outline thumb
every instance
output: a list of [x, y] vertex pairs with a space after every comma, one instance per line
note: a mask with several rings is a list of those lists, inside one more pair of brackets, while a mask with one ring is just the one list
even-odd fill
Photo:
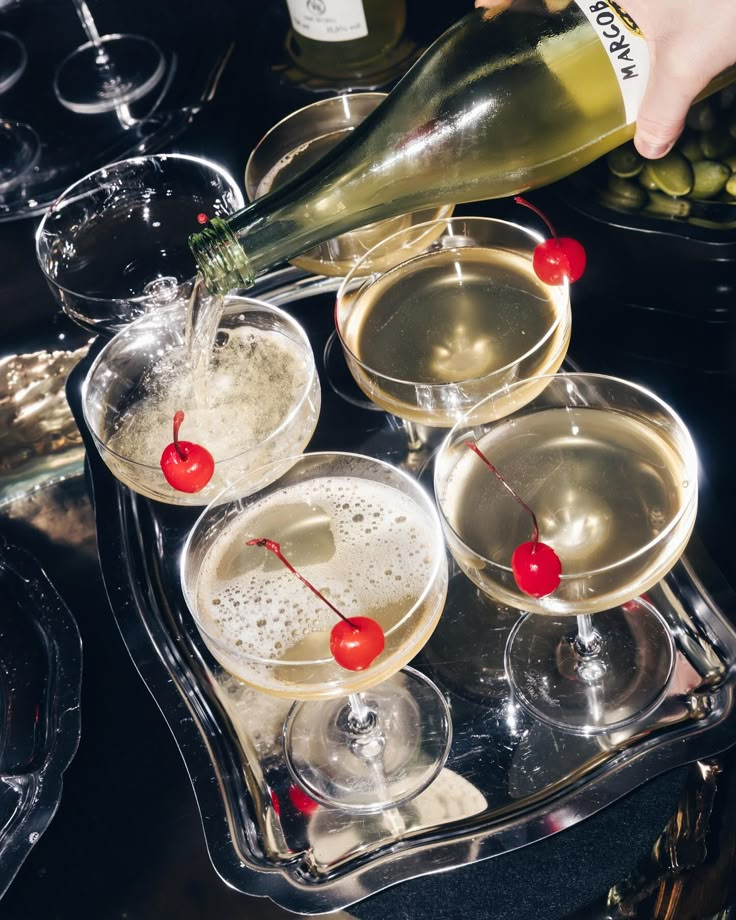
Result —
[[659, 64], [654, 60], [637, 120], [634, 141], [636, 148], [642, 156], [651, 159], [661, 158], [669, 152], [682, 131], [688, 110], [694, 98], [703, 87], [692, 84], [692, 80], [680, 73], [671, 71], [662, 60]]

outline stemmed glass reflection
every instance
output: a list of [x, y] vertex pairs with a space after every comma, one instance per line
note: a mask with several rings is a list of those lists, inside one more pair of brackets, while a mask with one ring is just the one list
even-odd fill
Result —
[[[519, 701], [543, 722], [582, 734], [610, 731], [637, 720], [657, 706], [665, 693], [674, 665], [674, 643], [666, 621], [643, 595], [673, 567], [686, 545], [694, 524], [697, 506], [697, 459], [692, 439], [679, 416], [651, 391], [626, 381], [600, 375], [558, 374], [537, 381], [537, 396], [511, 416], [494, 422], [484, 421], [495, 395], [470, 411], [449, 433], [435, 461], [435, 492], [450, 552], [467, 576], [496, 602], [526, 612], [511, 631], [505, 651], [505, 671]], [[475, 444], [538, 518], [541, 541], [553, 548], [563, 564], [560, 585], [551, 593], [538, 599], [521, 591], [512, 573], [511, 558], [515, 547], [531, 538], [531, 518], [467, 445]], [[520, 383], [507, 389], [510, 399], [527, 384]]]
[[95, 114], [109, 111], [134, 102], [148, 93], [159, 83], [165, 72], [165, 58], [159, 47], [149, 38], [132, 34], [99, 34], [91, 12], [85, 0], [72, 0], [88, 41], [69, 54], [60, 64], [54, 77], [54, 91], [60, 102], [71, 111], [83, 114]]
[[[21, 182], [30, 172], [37, 163], [40, 153], [40, 140], [34, 129], [25, 123], [0, 118], [0, 196]], [[22, 42], [14, 34], [0, 30], [0, 95], [11, 89], [21, 77], [25, 70], [27, 62], [27, 52]]]
[[[206, 646], [228, 672], [264, 693], [295, 700], [284, 725], [284, 754], [296, 782], [316, 801], [354, 812], [376, 812], [405, 801], [422, 791], [442, 769], [450, 746], [451, 727], [447, 702], [431, 681], [406, 665], [428, 640], [442, 611], [447, 589], [447, 558], [437, 511], [425, 490], [409, 475], [380, 461], [354, 453], [315, 453], [289, 458], [262, 469], [266, 487], [238, 499], [238, 487], [219, 496], [194, 525], [182, 555], [183, 593]], [[339, 665], [330, 653], [330, 631], [338, 621], [335, 614], [266, 549], [246, 544], [259, 537], [277, 541], [288, 560], [347, 616], [368, 616], [382, 624], [386, 649], [364, 670], [349, 670]]]
[[539, 281], [532, 267], [532, 254], [542, 237], [514, 223], [490, 218], [452, 216], [397, 232], [372, 248], [345, 278], [338, 293], [335, 315], [336, 328], [350, 372], [363, 393], [378, 406], [402, 420], [407, 451], [422, 452], [430, 430], [450, 427], [468, 410], [491, 392], [499, 395], [485, 405], [489, 419], [505, 415], [534, 395], [534, 384], [523, 383], [516, 389], [502, 389], [514, 382], [557, 371], [566, 354], [571, 328], [568, 284], [553, 287]]

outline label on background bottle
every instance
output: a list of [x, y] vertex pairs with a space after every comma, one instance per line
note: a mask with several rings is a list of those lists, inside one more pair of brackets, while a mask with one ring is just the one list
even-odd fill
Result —
[[347, 41], [362, 38], [369, 35], [362, 0], [286, 0], [293, 29], [303, 37], [318, 41], [333, 42]]
[[635, 123], [648, 80], [650, 63], [649, 51], [645, 38], [632, 18], [613, 0], [576, 0], [577, 5], [593, 27], [607, 52], [617, 78], [624, 104], [627, 124]]

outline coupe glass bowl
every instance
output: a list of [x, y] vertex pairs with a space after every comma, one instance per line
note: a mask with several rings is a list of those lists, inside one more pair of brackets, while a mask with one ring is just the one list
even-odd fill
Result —
[[[182, 307], [178, 303], [142, 317], [118, 332], [104, 347], [87, 373], [82, 394], [84, 418], [102, 459], [117, 478], [138, 493], [173, 505], [205, 505], [237, 479], [244, 494], [250, 488], [248, 473], [270, 461], [302, 451], [312, 436], [320, 410], [320, 386], [310, 343], [302, 327], [286, 313], [264, 302], [244, 297], [228, 297], [225, 301], [207, 371], [203, 375], [189, 356]], [[180, 409], [185, 413], [180, 439], [204, 445], [215, 458], [215, 473], [204, 489], [192, 494], [175, 490], [167, 483], [160, 466], [161, 453], [172, 440], [173, 415]]]
[[49, 209], [38, 227], [36, 238], [37, 260], [56, 299], [72, 319], [91, 331], [115, 332], [146, 311], [188, 296], [197, 270], [187, 244], [188, 233], [209, 217], [226, 217], [245, 203], [235, 180], [220, 166], [205, 159], [182, 154], [161, 154], [123, 160], [101, 168], [70, 186]]

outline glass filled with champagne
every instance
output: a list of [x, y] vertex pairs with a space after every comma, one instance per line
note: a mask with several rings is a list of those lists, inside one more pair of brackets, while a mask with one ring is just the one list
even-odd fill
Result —
[[[84, 382], [82, 397], [84, 418], [101, 457], [115, 477], [138, 494], [170, 504], [205, 506], [226, 487], [237, 480], [244, 492], [262, 483], [247, 476], [274, 458], [296, 454], [306, 447], [316, 427], [320, 406], [320, 386], [313, 353], [306, 333], [292, 317], [270, 304], [249, 298], [228, 297], [215, 313], [210, 335], [190, 334], [181, 302], [148, 314], [127, 325], [104, 346], [90, 368]], [[184, 412], [181, 440], [205, 447], [215, 461], [211, 479], [192, 493], [172, 485], [162, 466], [162, 453], [172, 441], [173, 421], [178, 412]]]
[[[685, 425], [675, 411], [645, 387], [603, 375], [562, 373], [515, 385], [519, 390], [531, 384], [537, 395], [511, 416], [487, 422], [494, 395], [473, 409], [449, 432], [435, 461], [435, 492], [450, 552], [470, 580], [497, 603], [526, 612], [511, 632], [505, 657], [507, 675], [519, 700], [545, 723], [583, 734], [615, 730], [643, 717], [663, 699], [674, 667], [674, 646], [667, 623], [644, 594], [667, 574], [685, 549], [693, 528], [697, 509], [698, 475], [695, 446]], [[551, 580], [545, 587], [530, 587], [528, 567]], [[556, 556], [556, 571], [549, 555]]]
[[[316, 801], [352, 812], [377, 812], [414, 797], [435, 778], [445, 762], [451, 739], [451, 721], [445, 698], [429, 679], [407, 665], [430, 638], [444, 608], [448, 579], [447, 556], [438, 515], [431, 497], [413, 477], [379, 460], [358, 453], [316, 452], [274, 461], [259, 474], [265, 485], [243, 499], [237, 483], [207, 507], [192, 529], [182, 555], [182, 589], [203, 640], [219, 664], [238, 679], [264, 693], [295, 700], [284, 725], [285, 756], [296, 782]], [[336, 643], [336, 630], [344, 629], [353, 644], [357, 658], [347, 661]], [[374, 647], [369, 625], [382, 636]]]
[[509, 414], [535, 396], [538, 375], [556, 372], [566, 355], [571, 331], [569, 284], [549, 285], [537, 278], [532, 262], [534, 249], [543, 239], [537, 234], [509, 221], [476, 217], [451, 217], [398, 232], [377, 245], [346, 277], [336, 297], [336, 328], [350, 372], [365, 395], [376, 405], [404, 421], [410, 449], [420, 449], [424, 440], [419, 427], [449, 428], [474, 405], [493, 392], [495, 396], [484, 404], [488, 420]]

